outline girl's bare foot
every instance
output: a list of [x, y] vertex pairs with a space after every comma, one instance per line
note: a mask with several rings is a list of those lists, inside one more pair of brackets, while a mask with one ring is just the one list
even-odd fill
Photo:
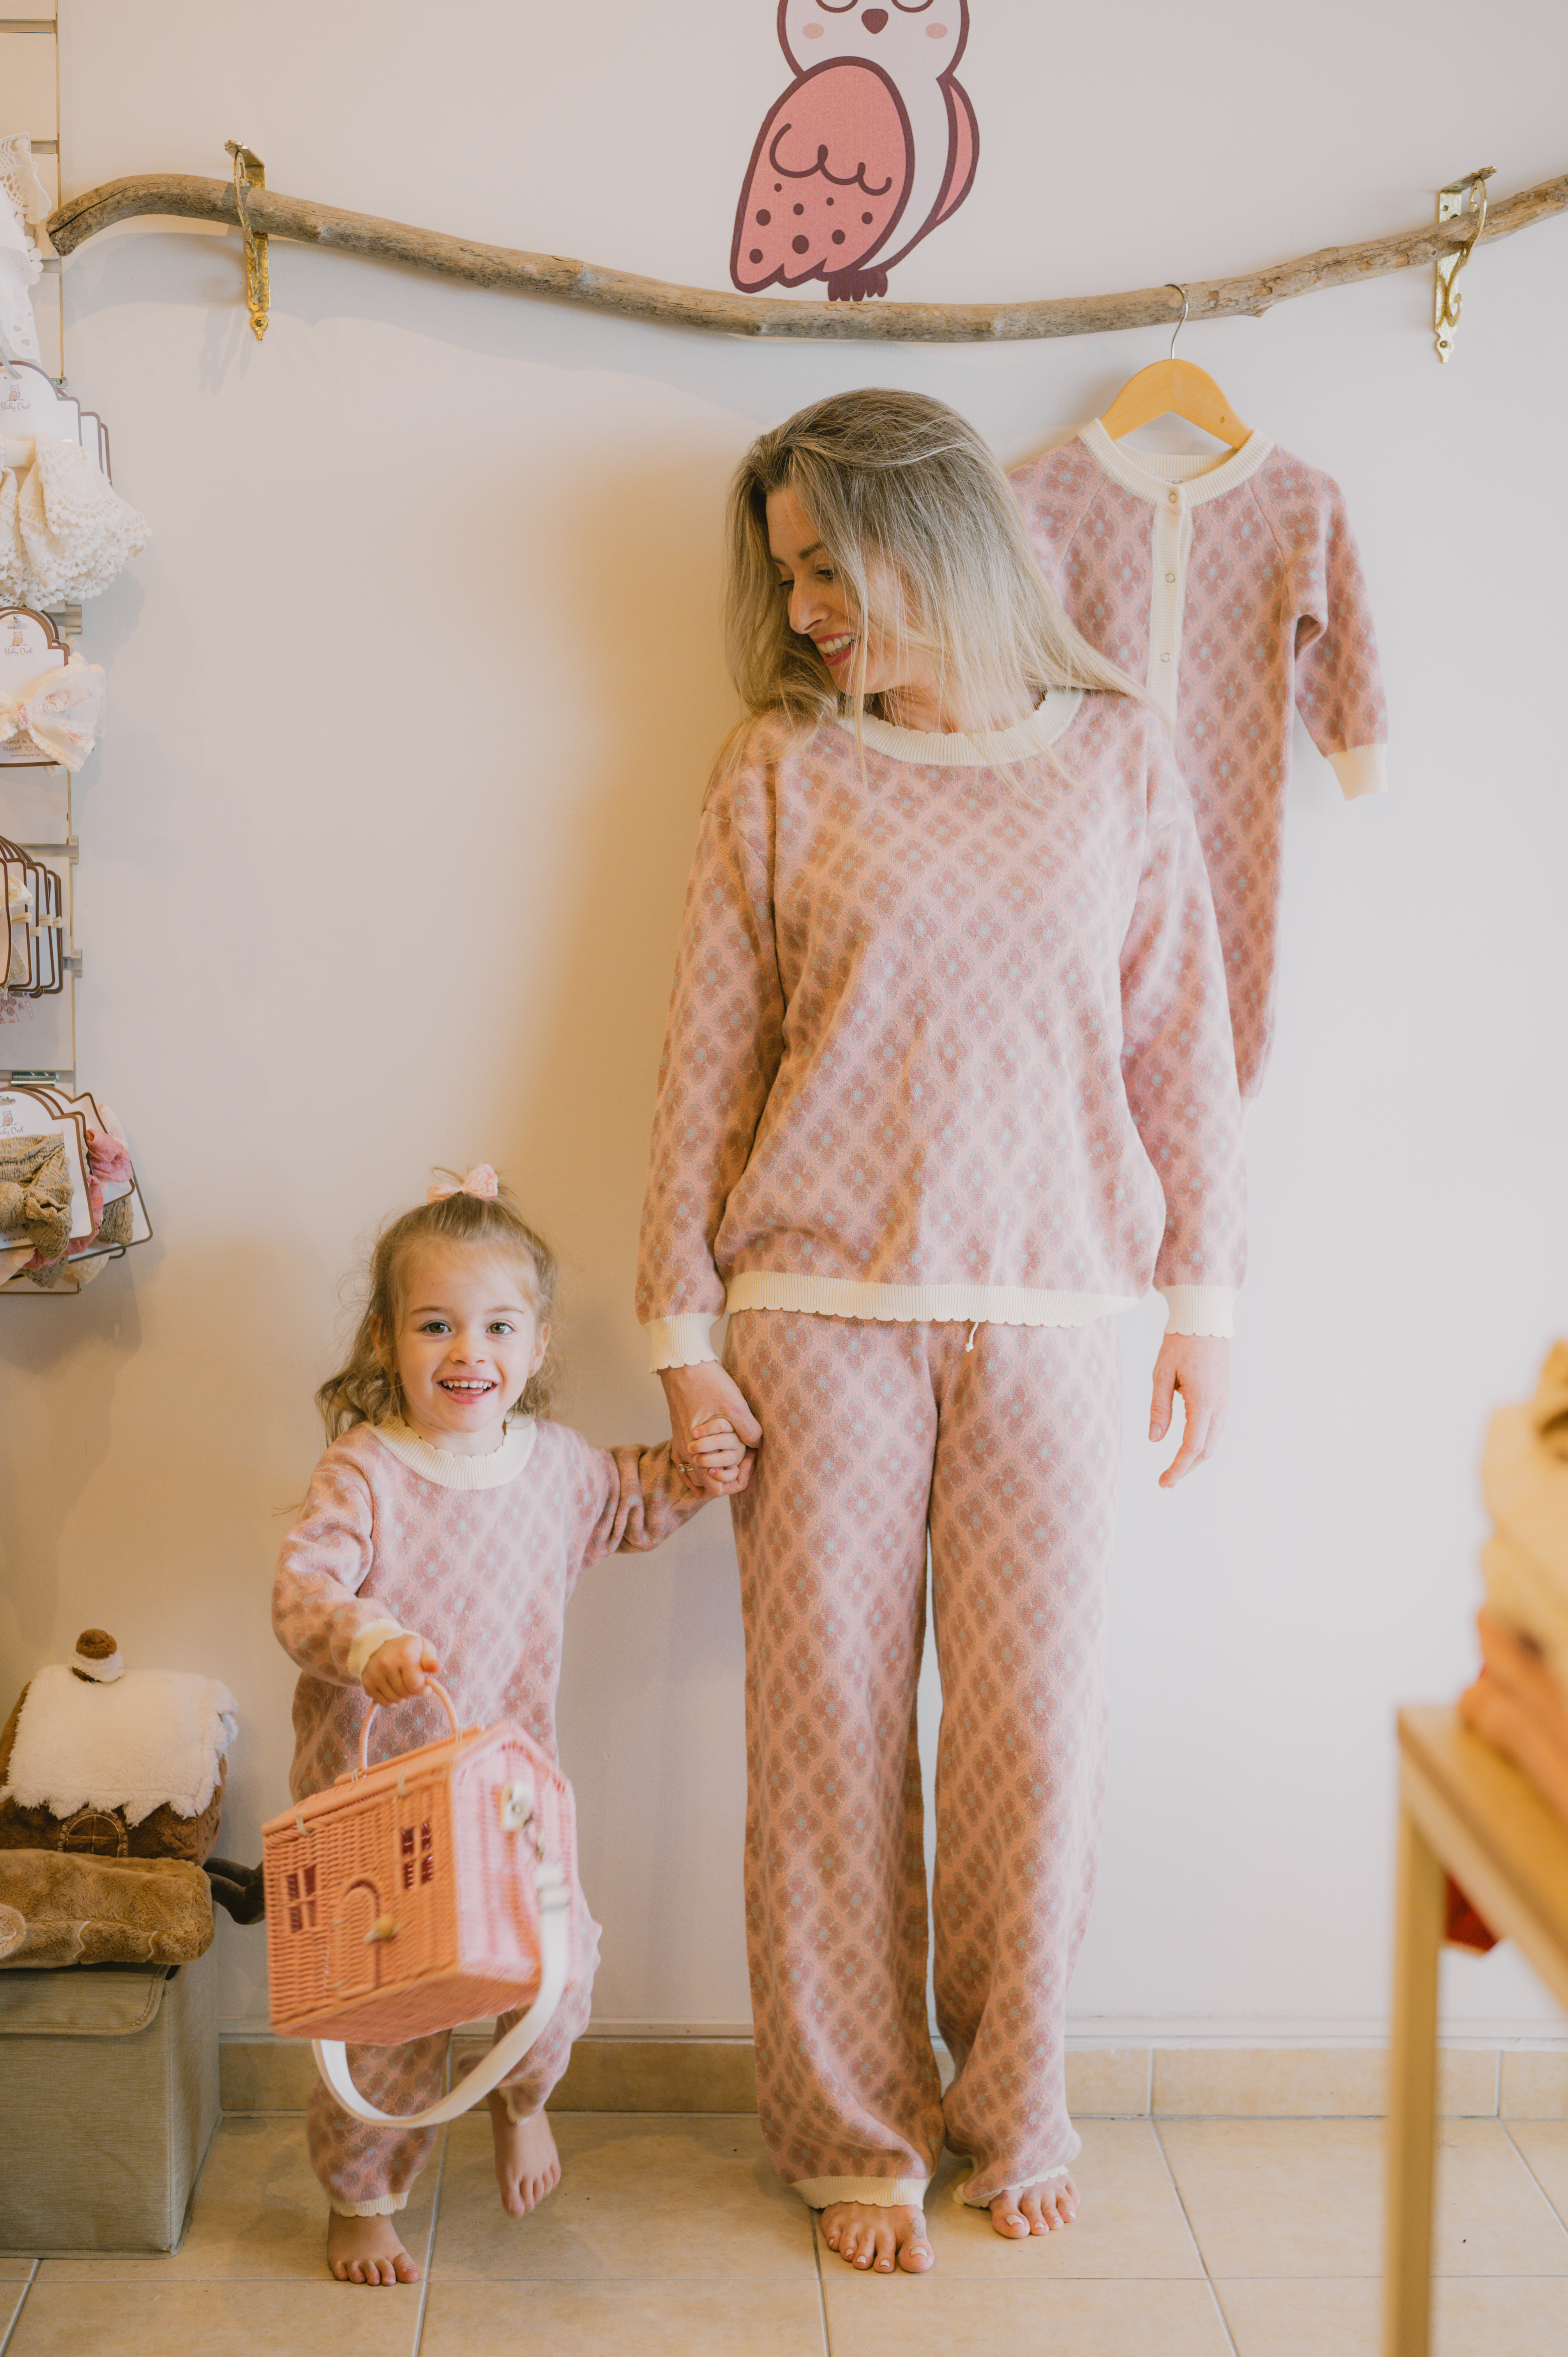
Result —
[[897, 2268], [913, 2273], [926, 2272], [934, 2263], [921, 2208], [910, 2205], [877, 2206], [854, 2201], [831, 2204], [822, 2212], [822, 2231], [828, 2246], [854, 2267], [886, 2273]]
[[993, 2229], [1004, 2237], [1019, 2239], [1053, 2231], [1070, 2224], [1076, 2217], [1079, 2195], [1069, 2172], [1059, 2171], [1048, 2179], [1014, 2192], [1006, 2190], [989, 2204]]
[[392, 2219], [387, 2215], [349, 2216], [329, 2212], [327, 2261], [331, 2274], [339, 2281], [363, 2285], [413, 2284], [420, 2279], [421, 2268], [406, 2251]]
[[487, 2099], [492, 2123], [496, 2172], [502, 2207], [511, 2217], [524, 2217], [559, 2184], [561, 2172], [558, 2152], [546, 2115], [542, 2110], [523, 2122], [511, 2121], [503, 2090], [497, 2089]]

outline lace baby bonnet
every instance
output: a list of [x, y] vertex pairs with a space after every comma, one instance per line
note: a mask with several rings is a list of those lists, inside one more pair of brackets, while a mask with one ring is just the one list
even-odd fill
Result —
[[106, 587], [151, 536], [145, 518], [117, 493], [90, 457], [80, 447], [41, 432], [31, 442], [6, 440], [0, 467], [0, 602], [46, 608], [91, 597]]

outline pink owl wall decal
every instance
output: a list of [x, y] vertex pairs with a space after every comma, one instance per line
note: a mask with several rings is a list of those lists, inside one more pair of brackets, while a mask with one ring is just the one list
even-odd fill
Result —
[[743, 293], [823, 279], [830, 300], [858, 300], [887, 292], [887, 272], [962, 202], [973, 182], [980, 139], [972, 103], [953, 75], [968, 38], [968, 0], [888, 0], [888, 5], [861, 5], [861, 0], [779, 0], [778, 36], [796, 79], [769, 113], [757, 135], [736, 220], [731, 261], [731, 280]]

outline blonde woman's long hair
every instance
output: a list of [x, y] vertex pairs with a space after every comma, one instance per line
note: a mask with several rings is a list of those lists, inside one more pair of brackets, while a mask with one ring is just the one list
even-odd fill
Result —
[[[465, 1245], [512, 1262], [521, 1278], [541, 1328], [550, 1323], [558, 1279], [558, 1264], [549, 1246], [521, 1217], [510, 1189], [502, 1186], [493, 1200], [457, 1192], [417, 1206], [389, 1222], [379, 1235], [364, 1274], [362, 1308], [348, 1362], [320, 1385], [315, 1396], [329, 1443], [360, 1423], [381, 1424], [404, 1415], [405, 1405], [396, 1366], [395, 1338], [405, 1265], [416, 1248], [431, 1243]], [[514, 1415], [543, 1415], [550, 1405], [555, 1374], [553, 1345], [515, 1404]]]
[[[980, 433], [953, 409], [921, 393], [865, 389], [833, 395], [803, 410], [753, 442], [730, 490], [725, 607], [728, 658], [735, 683], [750, 716], [782, 710], [804, 730], [837, 715], [897, 721], [897, 698], [864, 691], [867, 625], [933, 665], [942, 708], [972, 733], [993, 727], [1026, 698], [1031, 708], [1049, 688], [1085, 688], [1149, 699], [1145, 692], [1076, 630], [1040, 573], [1005, 475]], [[793, 632], [768, 544], [767, 499], [783, 487], [795, 491], [846, 591], [860, 630], [854, 678], [841, 694], [809, 640]]]

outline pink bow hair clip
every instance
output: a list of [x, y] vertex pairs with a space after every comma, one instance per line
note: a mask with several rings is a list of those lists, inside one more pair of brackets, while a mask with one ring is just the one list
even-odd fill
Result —
[[428, 1187], [426, 1200], [432, 1203], [462, 1193], [483, 1200], [495, 1200], [499, 1193], [499, 1180], [496, 1171], [487, 1163], [472, 1167], [461, 1182], [439, 1181]]
[[73, 772], [81, 769], [93, 748], [98, 735], [106, 674], [102, 668], [72, 654], [65, 664], [33, 680], [14, 694], [0, 686], [0, 739], [9, 748], [8, 759], [21, 759], [18, 748], [29, 744], [46, 761], [59, 765]]

